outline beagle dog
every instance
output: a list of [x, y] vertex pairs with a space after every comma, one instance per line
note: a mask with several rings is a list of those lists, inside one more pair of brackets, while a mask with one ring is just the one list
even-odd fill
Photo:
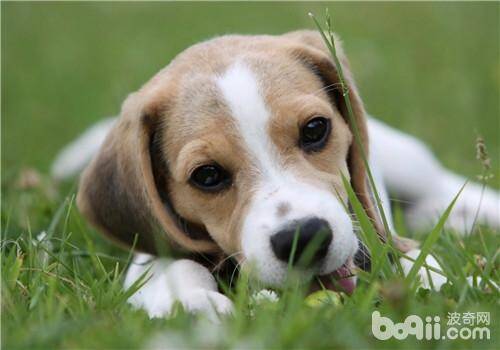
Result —
[[[227, 35], [194, 45], [183, 52], [124, 102], [119, 118], [103, 122], [66, 149], [54, 165], [55, 177], [64, 177], [92, 158], [81, 177], [77, 200], [79, 210], [94, 226], [123, 246], [135, 246], [138, 252], [126, 276], [125, 287], [129, 287], [147, 270], [151, 278], [129, 301], [153, 317], [167, 316], [176, 300], [191, 312], [231, 313], [233, 303], [218, 290], [212, 271], [214, 262], [232, 258], [244, 269], [251, 270], [262, 285], [279, 287], [286, 281], [289, 261], [295, 263], [314, 240], [317, 246], [303, 270], [318, 276], [337, 276], [339, 287], [349, 293], [355, 288], [356, 280], [351, 274], [361, 248], [342, 179], [346, 176], [383, 241], [390, 233], [397, 248], [414, 258], [420, 253], [411, 242], [396, 236], [392, 222], [388, 192], [407, 202], [406, 217], [411, 229], [421, 229], [433, 224], [467, 180], [444, 169], [421, 142], [367, 116], [343, 51], [338, 50], [361, 143], [354, 142], [353, 129], [339, 83], [338, 71], [318, 32], [298, 31], [276, 36]], [[466, 186], [447, 224], [456, 230], [468, 232], [472, 227], [481, 196], [481, 186], [471, 183]], [[488, 188], [484, 191], [478, 222], [500, 228], [499, 193]], [[363, 153], [368, 157], [391, 232], [384, 231], [367, 177]], [[446, 280], [438, 273], [422, 271], [421, 283], [439, 288]], [[433, 257], [428, 255], [426, 264], [439, 268]], [[411, 262], [405, 259], [402, 263], [406, 273], [411, 269]]]

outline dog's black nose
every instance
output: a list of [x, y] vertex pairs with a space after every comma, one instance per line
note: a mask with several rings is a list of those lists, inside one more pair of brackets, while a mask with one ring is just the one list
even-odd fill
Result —
[[309, 218], [305, 220], [294, 222], [294, 224], [274, 234], [271, 238], [271, 245], [276, 257], [283, 261], [289, 262], [291, 258], [295, 236], [297, 241], [292, 264], [299, 262], [305, 265], [309, 265], [319, 261], [325, 257], [328, 251], [328, 248], [332, 240], [332, 231], [327, 221], [319, 218]]

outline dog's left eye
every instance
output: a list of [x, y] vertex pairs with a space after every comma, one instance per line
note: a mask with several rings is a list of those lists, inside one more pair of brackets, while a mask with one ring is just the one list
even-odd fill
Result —
[[231, 181], [229, 173], [219, 165], [215, 163], [215, 164], [204, 165], [199, 167], [194, 170], [190, 177], [190, 182], [197, 187], [205, 191], [209, 191], [213, 192], [222, 190], [224, 188], [229, 185]]
[[329, 135], [331, 130], [330, 120], [324, 117], [319, 116], [311, 119], [302, 127], [300, 135], [300, 147], [307, 152], [311, 152], [318, 151], [323, 148], [326, 144]]

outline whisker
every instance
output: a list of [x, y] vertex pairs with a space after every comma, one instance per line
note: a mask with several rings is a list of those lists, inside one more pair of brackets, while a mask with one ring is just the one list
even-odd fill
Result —
[[322, 92], [328, 92], [337, 89], [341, 88], [341, 83], [334, 83], [326, 85], [319, 89], [313, 92], [314, 95], [316, 95]]
[[222, 267], [225, 262], [238, 255], [243, 254], [243, 252], [242, 251], [238, 251], [232, 254], [231, 254], [220, 261], [216, 264], [214, 266], [212, 270], [212, 274], [213, 273]]
[[239, 262], [237, 262], [233, 271], [231, 275], [231, 277], [229, 283], [229, 287], [231, 288], [232, 286], [235, 275], [235, 274], [238, 270], [239, 273], [241, 271], [241, 267], [242, 263], [246, 260], [244, 258], [243, 261]]
[[392, 202], [395, 202], [404, 204], [408, 204], [411, 205], [417, 203], [414, 201], [412, 201], [400, 199], [392, 197], [391, 197], [388, 199]]

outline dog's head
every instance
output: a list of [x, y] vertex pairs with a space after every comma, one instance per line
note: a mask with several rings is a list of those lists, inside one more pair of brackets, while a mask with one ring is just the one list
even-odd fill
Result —
[[[336, 68], [318, 34], [307, 30], [279, 36], [226, 36], [196, 45], [186, 50], [137, 92], [130, 95], [124, 103], [119, 121], [108, 137], [100, 152], [83, 174], [78, 199], [79, 208], [97, 226], [120, 242], [131, 245], [138, 233], [137, 248], [155, 253], [162, 244], [192, 252], [221, 252], [256, 266], [259, 278], [266, 283], [278, 285], [284, 281], [292, 249], [298, 259], [312, 240], [316, 245], [310, 257], [312, 269], [319, 274], [329, 274], [345, 265], [358, 250], [358, 242], [348, 210], [347, 195], [342, 183], [342, 174], [348, 178], [368, 214], [380, 228], [366, 181], [366, 171], [358, 145], [354, 142]], [[364, 109], [353, 81], [344, 55], [339, 51], [356, 123], [365, 148], [368, 144]]]

